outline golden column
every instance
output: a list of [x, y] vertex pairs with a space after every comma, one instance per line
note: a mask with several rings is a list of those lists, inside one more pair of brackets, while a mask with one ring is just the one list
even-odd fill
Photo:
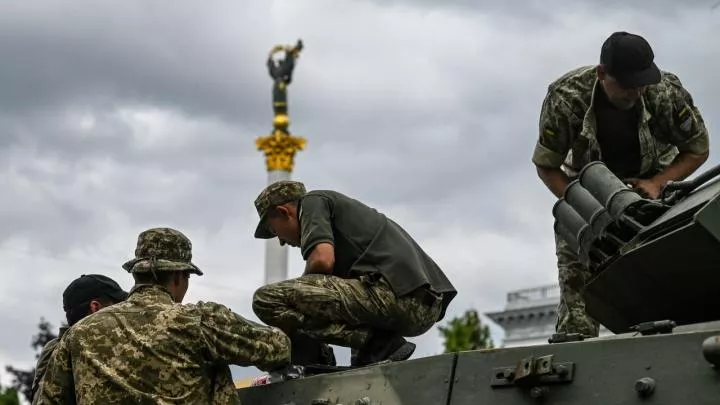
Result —
[[[291, 135], [289, 128], [290, 121], [288, 116], [287, 87], [291, 82], [295, 63], [303, 47], [302, 41], [298, 40], [295, 46], [283, 45], [277, 45], [272, 48], [267, 59], [267, 67], [270, 75], [273, 80], [272, 99], [274, 115], [273, 122], [273, 130], [271, 134], [256, 138], [257, 149], [264, 152], [269, 184], [282, 180], [289, 180], [294, 166], [294, 160], [296, 152], [304, 149], [306, 142], [304, 138]], [[271, 283], [287, 279], [287, 246], [281, 246], [277, 239], [271, 239], [266, 241], [265, 274], [265, 283]], [[284, 59], [277, 61], [273, 58], [275, 54], [282, 51], [286, 54]]]

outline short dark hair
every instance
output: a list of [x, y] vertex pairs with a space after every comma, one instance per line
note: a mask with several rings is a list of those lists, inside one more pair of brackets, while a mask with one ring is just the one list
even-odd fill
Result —
[[86, 302], [80, 304], [69, 309], [65, 311], [66, 319], [68, 326], [72, 326], [79, 321], [90, 314], [90, 302], [94, 300], [100, 302], [103, 306], [103, 307], [115, 304], [119, 302], [112, 298], [107, 296], [101, 296], [92, 299]]
[[[279, 214], [277, 209], [280, 205], [273, 205], [268, 208], [267, 215], [269, 217], [278, 217]], [[292, 200], [282, 204], [281, 205], [290, 205], [297, 208], [299, 201], [297, 198], [296, 200]]]
[[144, 284], [165, 285], [169, 284], [175, 274], [180, 273], [186, 278], [189, 278], [190, 274], [189, 270], [185, 271], [157, 271], [153, 272], [133, 273], [133, 277], [136, 283]]

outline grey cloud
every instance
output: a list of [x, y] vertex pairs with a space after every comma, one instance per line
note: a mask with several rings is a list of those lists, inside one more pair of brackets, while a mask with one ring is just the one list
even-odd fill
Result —
[[[6, 221], [19, 231], [25, 222], [29, 235], [39, 230], [28, 221], [31, 216], [47, 229], [71, 227], [81, 235], [101, 223], [106, 212], [131, 212], [132, 218], [155, 218], [162, 222], [188, 211], [183, 220], [215, 228], [240, 207], [250, 208], [249, 201], [262, 185], [262, 156], [253, 148], [253, 137], [270, 129], [269, 82], [262, 66], [264, 50], [238, 33], [230, 35], [258, 67], [234, 76], [231, 56], [216, 65], [189, 62], [209, 60], [207, 53], [230, 55], [229, 40], [209, 49], [211, 40], [221, 38], [208, 17], [201, 17], [188, 27], [179, 23], [198, 10], [174, 9], [166, 15], [139, 20], [134, 30], [118, 29], [109, 20], [129, 21], [140, 12], [126, 5], [110, 9], [90, 9], [73, 21], [27, 13], [16, 21], [8, 19], [6, 47], [15, 66], [3, 82], [27, 82], [26, 92], [43, 105], [43, 91], [56, 91], [41, 72], [60, 70], [57, 93], [67, 105], [6, 114], [1, 121], [6, 161], [16, 167], [12, 175], [47, 192], [43, 201], [37, 191], [3, 195]], [[313, 185], [339, 188], [382, 205], [409, 201], [441, 221], [453, 220], [462, 201], [474, 201], [479, 212], [490, 212], [529, 180], [543, 193], [529, 161], [536, 131], [537, 109], [552, 74], [541, 56], [543, 49], [523, 47], [521, 32], [505, 36], [506, 44], [483, 45], [494, 55], [470, 54], [465, 62], [457, 62], [467, 47], [458, 42], [442, 43], [439, 49], [416, 44], [418, 51], [376, 62], [368, 55], [391, 52], [391, 43], [340, 54], [328, 44], [341, 43], [342, 34], [323, 43], [316, 30], [304, 26], [312, 35], [290, 90], [293, 131], [310, 138], [309, 149], [299, 153], [295, 176]], [[143, 128], [132, 128], [131, 122], [118, 116], [118, 108], [145, 110], [158, 102], [174, 126], [156, 143], [143, 146]], [[68, 122], [68, 114], [92, 113], [97, 123], [87, 135]], [[478, 226], [505, 227], [512, 222], [512, 214], [483, 216]], [[84, 172], [98, 170], [107, 178], [104, 186], [81, 186]], [[37, 50], [52, 38], [58, 38], [52, 54]], [[227, 98], [230, 93], [243, 95], [250, 108]], [[44, 240], [72, 241], [46, 231]], [[16, 51], [22, 47], [36, 50], [28, 53], [31, 63]], [[60, 169], [48, 172], [43, 168], [54, 161]], [[74, 194], [61, 193], [70, 183], [75, 185]], [[30, 29], [41, 20], [45, 30]], [[12, 156], [19, 151], [26, 155], [16, 161]], [[522, 65], [536, 59], [538, 67]], [[390, 187], [369, 179], [384, 179]], [[139, 94], [128, 98], [123, 91]]]
[[509, 15], [528, 20], [561, 21], [563, 13], [558, 10], [569, 11], [583, 9], [592, 9], [601, 13], [614, 13], [620, 11], [634, 11], [654, 15], [662, 15], [671, 16], [688, 9], [713, 11], [717, 6], [717, 0], [691, 0], [680, 2], [670, 0], [660, 1], [651, 1], [628, 2], [620, 0], [607, 0], [578, 3], [571, 0], [556, 0], [549, 2], [540, 2], [526, 1], [519, 3], [510, 3], [486, 1], [458, 0], [447, 0], [443, 1], [433, 0], [364, 0], [369, 2], [384, 6], [393, 5], [411, 7], [424, 7], [440, 11], [456, 9], [464, 11], [471, 11], [493, 15]]
[[[147, 103], [178, 106], [178, 101], [185, 112], [230, 116], [240, 111], [258, 112], [257, 93], [268, 88], [259, 78], [265, 75], [262, 59], [266, 52], [261, 43], [254, 40], [256, 34], [269, 36], [268, 25], [252, 23], [269, 19], [268, 3], [241, 4], [223, 3], [214, 15], [193, 6], [174, 4], [170, 7], [157, 7], [141, 2], [108, 3], [83, 6], [82, 11], [70, 2], [56, 2], [44, 9], [32, 4], [16, 3], [4, 7], [0, 45], [4, 55], [4, 62], [0, 74], [4, 89], [0, 102], [4, 109], [14, 112], [48, 106], [105, 102], [113, 103]], [[236, 35], [244, 30], [228, 32], [225, 27], [247, 27], [252, 24], [255, 35]]]
[[[458, 201], [475, 201], [477, 212], [491, 212], [527, 180], [542, 192], [529, 161], [536, 131], [537, 109], [552, 74], [530, 75], [530, 70], [550, 71], [541, 61], [542, 49], [523, 47], [520, 32], [506, 37], [507, 44], [482, 45], [490, 52], [503, 52], [499, 55], [470, 54], [464, 63], [457, 62], [466, 47], [454, 42], [434, 51], [421, 44], [414, 45], [423, 51], [375, 62], [367, 55], [391, 51], [391, 45], [338, 54], [311, 29], [310, 44], [300, 61], [290, 93], [293, 131], [309, 138], [309, 149], [299, 153], [295, 176], [319, 187], [336, 187], [379, 204], [398, 204], [408, 200], [444, 223], [457, 217]], [[101, 199], [91, 205], [72, 196], [49, 197], [34, 218], [66, 227], [72, 224], [79, 234], [87, 231], [81, 224], [100, 224], [106, 211], [131, 212], [133, 217], [166, 219], [200, 206], [202, 215], [187, 214], [186, 220], [216, 229], [226, 215], [251, 206], [247, 203], [262, 185], [262, 155], [254, 150], [253, 137], [269, 130], [270, 108], [264, 100], [269, 97], [270, 82], [261, 63], [265, 55], [255, 51], [257, 74], [237, 74], [247, 81], [236, 82], [229, 68], [181, 63], [163, 58], [163, 54], [182, 55], [186, 61], [204, 59], [207, 48], [175, 45], [161, 54], [127, 55], [128, 42], [138, 41], [142, 25], [128, 36], [104, 28], [96, 20], [80, 20], [71, 26], [65, 21], [56, 30], [102, 33], [86, 48], [67, 42], [76, 52], [53, 60], [70, 60], [102, 74], [96, 87], [93, 74], [72, 76], [66, 85], [75, 89], [94, 88], [101, 95], [86, 101], [104, 100], [84, 108], [69, 95], [66, 107], [6, 115], [2, 121], [8, 153], [15, 153], [20, 144], [28, 155], [19, 163], [21, 179], [57, 190], [100, 164], [108, 178], [101, 192], [79, 188], [78, 192]], [[174, 124], [159, 142], [142, 147], [145, 129], [118, 115], [118, 107], [138, 112], [148, 108], [154, 100], [166, 108], [160, 117]], [[203, 107], [194, 104], [209, 101], [199, 93], [197, 99], [172, 92], [191, 84], [194, 77], [217, 77], [216, 82], [239, 87], [253, 108], [244, 109], [226, 101], [227, 86], [202, 86], [212, 100]], [[74, 164], [49, 174], [32, 167], [32, 150], [45, 160], [51, 157]], [[91, 113], [97, 122], [94, 129], [82, 136], [76, 124], [68, 124], [68, 114]], [[512, 214], [483, 216], [479, 226], [504, 229], [513, 222]], [[118, 77], [128, 81], [126, 88], [143, 96], [128, 99], [118, 92], [101, 93], [109, 87], [115, 87]], [[184, 31], [170, 24], [186, 15], [180, 11], [161, 19], [173, 28], [155, 34], [163, 39]], [[128, 65], [93, 67], [95, 62], [105, 61], [93, 52], [100, 49]], [[28, 220], [21, 213], [29, 207], [24, 204], [21, 211], [6, 210], [8, 223]], [[103, 10], [101, 17], [128, 18], [133, 14], [122, 7], [119, 12]], [[239, 111], [231, 117], [213, 108], [215, 104]], [[167, 70], [166, 82], [155, 80], [157, 70]], [[2, 199], [16, 202], [23, 195], [7, 194]], [[214, 53], [229, 54], [228, 48], [217, 47]], [[390, 187], [366, 179], [385, 179]], [[540, 67], [522, 66], [535, 59]], [[46, 239], [59, 239], [50, 232]], [[33, 77], [32, 68], [23, 77]], [[457, 182], [468, 184], [458, 189]], [[427, 64], [430, 57], [437, 65]]]

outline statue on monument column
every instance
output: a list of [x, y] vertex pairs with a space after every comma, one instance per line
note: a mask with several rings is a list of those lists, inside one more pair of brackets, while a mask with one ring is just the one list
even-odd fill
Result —
[[[269, 73], [274, 82], [272, 94], [273, 104], [273, 109], [276, 115], [287, 115], [287, 98], [286, 89], [292, 80], [292, 73], [295, 66], [295, 61], [303, 47], [302, 41], [298, 40], [295, 46], [289, 46], [277, 45], [271, 50], [267, 61], [267, 65]], [[285, 51], [285, 58], [276, 62], [273, 58], [274, 54], [281, 51]]]
[[[274, 115], [272, 123], [274, 128], [271, 133], [266, 136], [257, 138], [256, 143], [257, 148], [265, 153], [268, 171], [281, 170], [291, 172], [294, 165], [294, 157], [296, 152], [303, 149], [306, 141], [301, 137], [291, 135], [289, 129], [290, 120], [288, 116], [287, 97], [287, 86], [291, 83], [296, 61], [303, 47], [302, 41], [298, 40], [295, 46], [285, 45], [277, 45], [272, 48], [267, 59], [267, 66], [269, 74], [273, 81], [272, 99]], [[275, 53], [284, 52], [284, 59], [274, 60]]]

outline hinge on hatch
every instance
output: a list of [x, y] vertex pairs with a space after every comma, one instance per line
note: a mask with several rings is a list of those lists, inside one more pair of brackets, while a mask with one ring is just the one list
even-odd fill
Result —
[[574, 362], [553, 362], [554, 355], [547, 355], [538, 357], [532, 356], [522, 359], [516, 366], [511, 366], [494, 368], [491, 383], [491, 387], [505, 387], [520, 386], [531, 387], [548, 384], [568, 383], [573, 380], [574, 370]]

